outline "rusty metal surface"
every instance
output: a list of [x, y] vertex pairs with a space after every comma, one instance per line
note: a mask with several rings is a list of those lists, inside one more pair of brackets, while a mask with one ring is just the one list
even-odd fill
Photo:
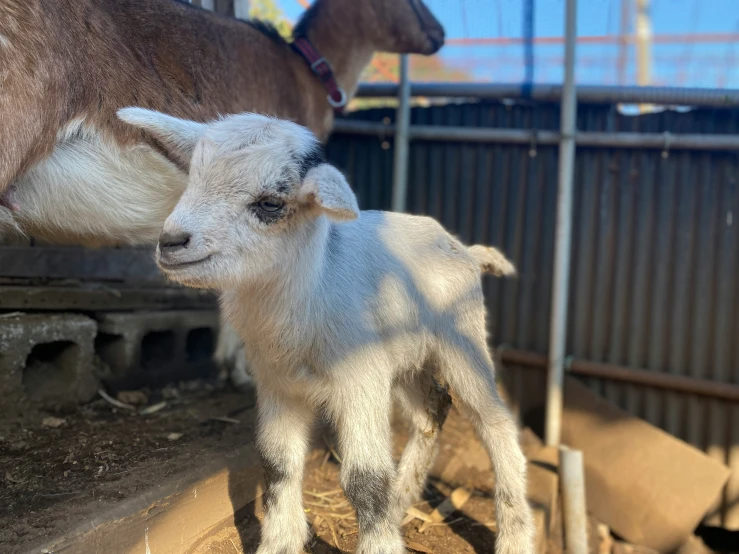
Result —
[[[651, 388], [678, 392], [736, 403], [739, 403], [739, 385], [727, 382], [719, 382], [708, 379], [684, 376], [633, 368], [611, 364], [575, 359], [569, 356], [564, 363], [568, 372], [573, 375], [600, 378], [607, 381], [611, 381], [642, 385]], [[503, 363], [521, 365], [546, 369], [548, 364], [548, 356], [527, 351], [511, 349], [504, 347], [498, 347], [498, 353]]]
[[[567, 354], [580, 359], [735, 384], [739, 383], [739, 237], [738, 153], [596, 148], [577, 148], [573, 257]], [[556, 194], [557, 153], [556, 146], [489, 144], [412, 141], [410, 146], [408, 212], [432, 215], [466, 242], [498, 245], [515, 262], [521, 275], [516, 280], [485, 279], [492, 339], [496, 343], [545, 354], [547, 350]], [[722, 510], [708, 521], [739, 530], [739, 405], [732, 403], [592, 378], [588, 384], [619, 405], [691, 443], [734, 469]], [[328, 143], [328, 158], [345, 172], [356, 192], [361, 209], [390, 209], [393, 138], [341, 135]], [[621, 115], [614, 105], [579, 106], [578, 130], [603, 131], [739, 134], [739, 109], [703, 109], [685, 113], [669, 111], [637, 117]], [[482, 102], [413, 109], [411, 123], [422, 124], [557, 130], [560, 111], [555, 104]], [[525, 410], [525, 393], [540, 379], [535, 370], [523, 372], [512, 392]], [[353, 114], [352, 118], [392, 123], [393, 109], [376, 109]]]

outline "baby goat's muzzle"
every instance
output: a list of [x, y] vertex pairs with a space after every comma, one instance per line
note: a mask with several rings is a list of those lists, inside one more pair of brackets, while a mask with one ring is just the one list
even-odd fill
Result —
[[195, 246], [197, 242], [192, 233], [183, 229], [176, 227], [166, 227], [160, 235], [156, 253], [157, 262], [162, 269], [166, 271], [172, 271], [199, 263], [208, 258], [208, 256], [203, 256]]

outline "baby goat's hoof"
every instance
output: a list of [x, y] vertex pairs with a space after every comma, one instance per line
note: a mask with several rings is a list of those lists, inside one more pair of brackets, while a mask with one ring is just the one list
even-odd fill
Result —
[[303, 546], [298, 547], [282, 545], [260, 545], [257, 550], [255, 554], [304, 554], [305, 550]]
[[399, 533], [393, 533], [393, 534], [380, 537], [368, 537], [363, 540], [361, 539], [356, 551], [357, 554], [408, 554], [403, 541]]
[[303, 554], [305, 550], [305, 545], [308, 541], [310, 537], [308, 526], [305, 524], [296, 529], [294, 526], [291, 530], [289, 525], [285, 525], [281, 530], [282, 536], [269, 535], [262, 540], [255, 554]]

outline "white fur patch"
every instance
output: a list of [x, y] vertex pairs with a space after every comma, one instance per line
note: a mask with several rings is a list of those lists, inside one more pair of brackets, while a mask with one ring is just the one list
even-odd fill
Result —
[[6, 47], [4, 48], [10, 47], [11, 43], [7, 37], [0, 33], [0, 47]]
[[20, 210], [11, 214], [15, 224], [31, 235], [50, 236], [61, 241], [72, 240], [94, 244], [110, 242], [147, 243], [156, 241], [164, 221], [176, 204], [186, 185], [186, 176], [161, 155], [146, 145], [124, 148], [104, 139], [98, 131], [77, 118], [58, 132], [58, 142], [51, 156], [33, 167], [16, 182], [18, 188], [16, 197]]

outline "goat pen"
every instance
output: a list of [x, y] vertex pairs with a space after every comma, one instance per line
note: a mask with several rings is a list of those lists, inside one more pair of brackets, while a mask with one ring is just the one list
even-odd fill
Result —
[[[739, 347], [736, 302], [739, 297], [739, 234], [734, 218], [738, 212], [739, 140], [739, 91], [579, 87], [578, 94], [571, 278], [567, 338], [568, 370], [586, 377], [590, 386], [618, 405], [696, 446], [733, 469], [721, 506], [707, 522], [739, 530]], [[406, 211], [433, 216], [466, 241], [496, 245], [512, 258], [521, 275], [516, 281], [485, 283], [490, 304], [490, 332], [508, 369], [509, 386], [520, 416], [544, 399], [553, 264], [561, 87], [534, 86], [527, 95], [517, 86], [427, 83], [411, 85], [410, 95], [440, 104], [410, 110]], [[373, 109], [355, 113], [337, 122], [328, 147], [329, 160], [345, 171], [363, 209], [391, 208], [395, 109]], [[648, 102], [680, 107], [642, 116], [624, 115], [622, 104]], [[360, 88], [359, 96], [390, 97], [399, 89], [394, 85], [368, 84]]]

